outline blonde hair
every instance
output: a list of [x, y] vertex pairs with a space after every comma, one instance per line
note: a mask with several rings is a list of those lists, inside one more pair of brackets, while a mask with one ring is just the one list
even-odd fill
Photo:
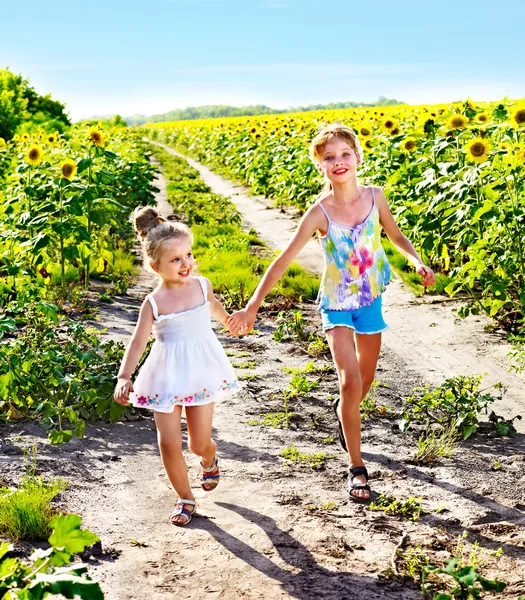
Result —
[[[322, 154], [327, 143], [337, 137], [345, 141], [354, 151], [359, 162], [361, 162], [363, 153], [362, 148], [357, 133], [352, 129], [341, 122], [334, 122], [324, 126], [311, 141], [310, 148], [310, 157], [315, 166], [320, 163]], [[332, 190], [331, 182], [327, 182], [321, 196]]]
[[169, 221], [163, 217], [152, 207], [135, 208], [134, 217], [134, 227], [141, 239], [145, 266], [148, 267], [150, 262], [157, 264], [168, 241], [172, 239], [188, 238], [191, 244], [193, 241], [193, 236], [191, 231], [184, 223]]
[[358, 136], [354, 130], [340, 122], [334, 122], [323, 127], [313, 139], [310, 145], [310, 155], [311, 159], [315, 164], [319, 164], [325, 145], [335, 137], [339, 137], [348, 143], [348, 144], [354, 151], [359, 161], [362, 159], [362, 148]]

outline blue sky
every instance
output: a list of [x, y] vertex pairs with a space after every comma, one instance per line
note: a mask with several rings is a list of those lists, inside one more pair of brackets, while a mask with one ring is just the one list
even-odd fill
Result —
[[480, 1], [444, 0], [435, 3], [411, 0], [392, 1], [366, 0], [339, 2], [316, 0], [93, 0], [89, 2], [27, 0], [23, 2], [5, 2], [1, 9], [0, 64], [28, 77], [39, 92], [65, 102], [73, 119], [105, 114], [151, 114], [192, 105], [262, 103], [276, 107], [351, 100], [371, 101], [382, 95], [411, 103], [444, 102], [470, 97], [474, 99], [525, 98], [525, 79], [522, 60], [525, 55], [525, 3], [520, 0]]

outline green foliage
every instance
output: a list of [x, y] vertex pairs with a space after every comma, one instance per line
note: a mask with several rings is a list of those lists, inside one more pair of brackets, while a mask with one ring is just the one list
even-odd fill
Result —
[[16, 490], [0, 486], [0, 536], [16, 542], [21, 540], [34, 541], [47, 538], [51, 532], [51, 523], [59, 513], [50, 503], [58, 494], [66, 489], [67, 485], [63, 479], [54, 478], [46, 482], [42, 477], [36, 475], [36, 447], [33, 447], [33, 463], [29, 465], [26, 452], [26, 472]]
[[87, 574], [87, 565], [80, 563], [69, 564], [74, 560], [74, 554], [83, 551], [89, 546], [98, 541], [98, 537], [86, 529], [80, 529], [81, 519], [75, 515], [63, 515], [58, 517], [51, 523], [52, 533], [49, 538], [50, 548], [46, 550], [35, 550], [27, 563], [10, 555], [11, 547], [6, 543], [0, 544], [0, 597], [13, 599], [18, 598], [25, 600], [42, 600], [47, 597], [58, 595], [71, 599], [78, 598], [85, 600], [103, 600], [104, 596], [98, 583], [92, 581]]
[[289, 384], [289, 397], [304, 397], [308, 395], [311, 391], [317, 389], [319, 385], [317, 381], [311, 381], [307, 379], [305, 375], [293, 375]]
[[303, 367], [288, 367], [284, 366], [280, 368], [284, 373], [289, 373], [293, 375], [314, 374], [334, 373], [334, 367], [330, 365], [315, 365], [314, 361], [310, 361]]
[[497, 580], [490, 580], [482, 576], [474, 566], [470, 566], [458, 567], [459, 558], [453, 557], [444, 568], [435, 567], [431, 565], [423, 568], [421, 588], [424, 592], [427, 588], [426, 578], [428, 574], [445, 574], [453, 578], [454, 582], [454, 587], [448, 592], [435, 594], [433, 600], [474, 600], [480, 598], [482, 591], [501, 592], [504, 590], [507, 584]]
[[314, 468], [323, 468], [328, 460], [333, 459], [334, 457], [323, 452], [319, 453], [311, 453], [311, 454], [299, 452], [295, 446], [292, 446], [283, 450], [279, 454], [279, 456], [285, 458], [288, 464], [307, 464]]
[[493, 424], [494, 428], [498, 435], [504, 437], [516, 435], [517, 431], [514, 425], [514, 421], [523, 419], [521, 415], [517, 415], [510, 419], [506, 419], [503, 417], [494, 413], [492, 410], [489, 416], [489, 422]]
[[415, 462], [421, 464], [433, 464], [443, 457], [451, 457], [455, 453], [459, 441], [457, 431], [454, 425], [448, 428], [437, 430], [427, 430], [418, 438], [418, 447], [414, 459]]
[[307, 335], [305, 329], [306, 324], [300, 310], [293, 310], [289, 311], [281, 311], [279, 312], [276, 320], [277, 326], [273, 333], [274, 340], [278, 342], [286, 341], [292, 339], [302, 342], [307, 339]]
[[16, 75], [7, 69], [0, 69], [0, 137], [10, 140], [17, 131], [25, 131], [38, 128], [48, 131], [62, 131], [69, 126], [70, 122], [65, 112], [65, 105], [51, 99], [50, 95], [40, 96], [21, 75]]
[[96, 333], [68, 319], [59, 320], [56, 307], [45, 303], [26, 306], [10, 320], [4, 319], [2, 329], [15, 328], [17, 324], [22, 326], [17, 335], [4, 341], [0, 358], [0, 419], [38, 418], [48, 431], [48, 437], [52, 443], [67, 441], [74, 435], [81, 437], [85, 430], [85, 420], [103, 417], [115, 420], [126, 412], [126, 408], [115, 404], [112, 400], [114, 376], [118, 369], [124, 350], [123, 345], [112, 341], [102, 342]]
[[370, 504], [370, 509], [374, 511], [382, 511], [393, 516], [407, 518], [412, 521], [416, 521], [419, 520], [422, 510], [421, 503], [422, 497], [416, 498], [410, 497], [405, 501], [395, 499], [394, 497], [386, 494], [380, 494], [376, 501], [372, 501]]
[[307, 349], [308, 354], [314, 357], [319, 357], [325, 355], [329, 353], [329, 347], [327, 342], [325, 338], [320, 336], [316, 334], [311, 334], [309, 338], [309, 343]]
[[498, 384], [479, 391], [482, 376], [473, 376], [459, 376], [446, 379], [442, 385], [434, 389], [429, 386], [415, 389], [416, 395], [405, 398], [400, 426], [403, 431], [407, 430], [410, 424], [415, 422], [423, 424], [427, 429], [433, 425], [438, 425], [449, 431], [454, 428], [464, 440], [477, 431], [479, 415], [496, 398], [486, 390], [494, 389], [502, 389], [502, 385]]
[[255, 419], [248, 421], [248, 425], [253, 426], [269, 427], [278, 428], [288, 427], [289, 420], [293, 415], [293, 413], [279, 412], [273, 413], [266, 413], [261, 415], [261, 419]]

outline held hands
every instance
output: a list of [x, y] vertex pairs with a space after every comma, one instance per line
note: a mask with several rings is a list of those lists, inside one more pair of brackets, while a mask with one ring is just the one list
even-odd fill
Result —
[[253, 328], [257, 313], [246, 308], [235, 312], [228, 317], [226, 325], [230, 333], [235, 336], [248, 334]]
[[422, 285], [426, 287], [436, 285], [436, 278], [432, 269], [421, 263], [415, 266], [416, 273], [422, 277]]
[[118, 378], [117, 383], [115, 387], [114, 394], [114, 401], [122, 405], [127, 405], [129, 401], [129, 393], [134, 391], [132, 383], [129, 379], [122, 378]]

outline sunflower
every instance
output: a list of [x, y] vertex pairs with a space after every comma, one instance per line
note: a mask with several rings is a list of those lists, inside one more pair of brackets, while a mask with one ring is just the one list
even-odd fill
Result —
[[393, 135], [397, 135], [401, 132], [400, 131], [399, 127], [396, 127], [390, 131], [390, 134]]
[[359, 127], [358, 131], [359, 135], [363, 138], [366, 138], [371, 136], [372, 132], [371, 128], [364, 124]]
[[26, 142], [29, 141], [29, 135], [27, 134], [23, 134], [22, 139], [22, 140]]
[[13, 137], [13, 141], [17, 142], [20, 141], [20, 136], [19, 134], [15, 134]]
[[368, 151], [372, 150], [373, 146], [373, 145], [370, 139], [366, 139], [363, 145], [363, 148], [367, 151]]
[[468, 119], [464, 116], [460, 114], [454, 114], [449, 118], [447, 123], [450, 130], [451, 129], [461, 129], [465, 127], [468, 122]]
[[521, 104], [516, 107], [514, 112], [512, 116], [513, 119], [518, 126], [522, 126], [525, 125], [525, 104]]
[[489, 153], [492, 149], [492, 146], [489, 141], [485, 138], [478, 137], [471, 140], [464, 146], [464, 150], [466, 151], [468, 159], [474, 162], [480, 163], [487, 162]]
[[397, 123], [394, 118], [389, 117], [385, 119], [384, 118], [382, 125], [383, 129], [388, 132], [390, 132], [397, 127]]
[[103, 147], [105, 142], [104, 135], [102, 131], [97, 127], [90, 127], [88, 135], [91, 143], [99, 147]]
[[27, 163], [33, 166], [39, 165], [42, 160], [43, 155], [42, 150], [40, 146], [36, 144], [32, 144], [29, 148], [26, 153], [26, 159]]
[[75, 162], [71, 160], [64, 160], [61, 165], [61, 173], [63, 178], [70, 180], [72, 180], [75, 175], [77, 170], [77, 166]]
[[489, 120], [489, 116], [487, 112], [482, 112], [477, 115], [477, 120], [481, 123], [485, 123]]
[[408, 137], [403, 140], [403, 141], [401, 145], [401, 148], [403, 152], [408, 153], [415, 151], [417, 148], [417, 140], [413, 137]]
[[47, 143], [51, 145], [55, 144], [57, 140], [57, 136], [54, 134], [48, 134], [46, 138]]
[[6, 146], [6, 143], [4, 138], [0, 137], [0, 148]]

